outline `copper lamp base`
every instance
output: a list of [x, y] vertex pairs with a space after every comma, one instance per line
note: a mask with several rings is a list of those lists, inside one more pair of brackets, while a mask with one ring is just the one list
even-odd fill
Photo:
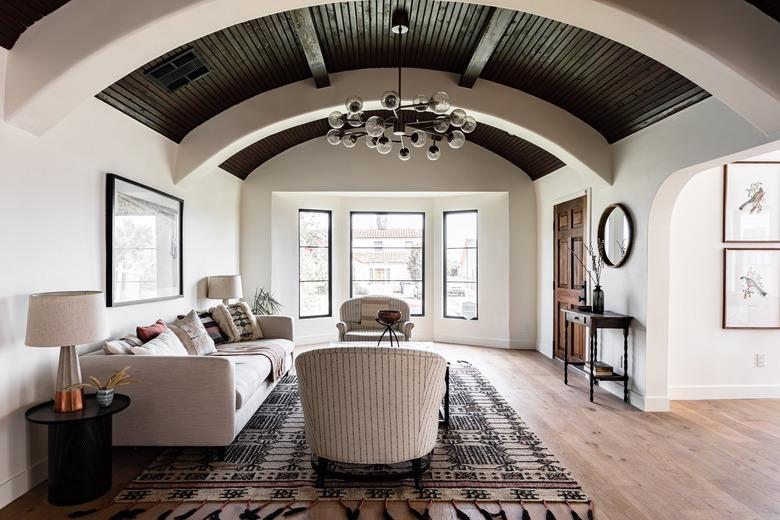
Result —
[[62, 346], [60, 352], [56, 384], [54, 398], [54, 410], [57, 412], [68, 412], [77, 411], [83, 409], [83, 389], [79, 388], [75, 389], [71, 387], [82, 382], [79, 362], [76, 347], [72, 346]]

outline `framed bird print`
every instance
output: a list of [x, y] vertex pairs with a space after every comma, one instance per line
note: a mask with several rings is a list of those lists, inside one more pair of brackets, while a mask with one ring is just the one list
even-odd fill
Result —
[[780, 329], [780, 249], [748, 249], [724, 248], [724, 257], [723, 329]]
[[723, 242], [780, 242], [780, 162], [756, 162], [735, 162], [724, 166]]

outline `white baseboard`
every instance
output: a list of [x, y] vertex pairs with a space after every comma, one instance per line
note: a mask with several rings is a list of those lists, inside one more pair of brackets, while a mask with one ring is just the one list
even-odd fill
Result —
[[773, 399], [780, 398], [780, 385], [707, 385], [703, 386], [673, 386], [669, 388], [670, 399], [675, 400], [711, 400], [734, 399]]
[[433, 341], [437, 342], [457, 344], [460, 345], [479, 346], [508, 349], [511, 348], [510, 341], [508, 338], [492, 338], [477, 336], [461, 336], [439, 335], [435, 335]]
[[31, 489], [47, 479], [47, 460], [45, 459], [35, 464], [20, 473], [0, 484], [0, 508], [4, 507], [11, 502]]

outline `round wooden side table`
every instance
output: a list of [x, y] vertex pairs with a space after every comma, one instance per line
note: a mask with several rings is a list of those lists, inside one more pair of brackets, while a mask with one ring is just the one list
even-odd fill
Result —
[[48, 500], [51, 504], [61, 506], [80, 504], [97, 498], [106, 493], [112, 486], [112, 416], [128, 407], [131, 399], [124, 394], [115, 394], [112, 404], [107, 407], [99, 407], [93, 394], [84, 396], [84, 409], [72, 412], [54, 412], [53, 401], [45, 402], [28, 409], [25, 414], [26, 420], [32, 423], [46, 425], [48, 429]]

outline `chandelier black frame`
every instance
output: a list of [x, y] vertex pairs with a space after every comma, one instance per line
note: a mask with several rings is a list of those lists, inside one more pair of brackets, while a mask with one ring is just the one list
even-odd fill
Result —
[[[401, 161], [410, 160], [411, 154], [406, 141], [414, 147], [421, 148], [430, 140], [431, 144], [428, 149], [426, 155], [430, 160], [437, 160], [441, 154], [440, 142], [446, 141], [452, 149], [461, 148], [465, 143], [467, 134], [473, 132], [477, 125], [476, 119], [466, 113], [463, 109], [457, 108], [448, 113], [451, 109], [450, 98], [446, 92], [438, 91], [429, 97], [423, 94], [416, 95], [409, 104], [403, 104], [401, 93], [401, 67], [398, 67], [398, 90], [386, 90], [379, 99], [382, 109], [391, 111], [392, 115], [383, 119], [379, 114], [367, 117], [363, 111], [363, 100], [355, 95], [348, 97], [345, 103], [347, 112], [333, 111], [327, 119], [331, 128], [326, 135], [327, 141], [333, 145], [343, 144], [348, 148], [354, 147], [360, 139], [365, 138], [366, 145], [382, 154], [390, 154], [394, 144], [400, 144], [398, 156]], [[391, 31], [399, 36], [408, 32], [408, 14], [400, 9], [393, 14]], [[421, 115], [426, 114], [436, 114], [433, 119], [421, 119]], [[386, 135], [387, 129], [391, 129], [392, 138]]]

